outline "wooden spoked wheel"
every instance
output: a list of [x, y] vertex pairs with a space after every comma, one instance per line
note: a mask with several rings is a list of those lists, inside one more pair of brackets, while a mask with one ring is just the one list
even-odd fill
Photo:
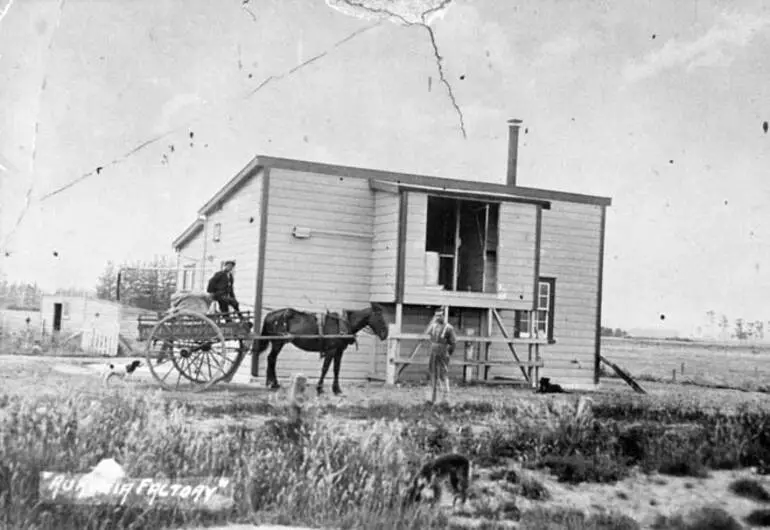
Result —
[[199, 392], [207, 389], [217, 382], [232, 375], [241, 351], [230, 342], [229, 348], [219, 327], [208, 317], [200, 313], [189, 311], [180, 311], [163, 318], [153, 329], [147, 344], [146, 357], [152, 375], [165, 390]]

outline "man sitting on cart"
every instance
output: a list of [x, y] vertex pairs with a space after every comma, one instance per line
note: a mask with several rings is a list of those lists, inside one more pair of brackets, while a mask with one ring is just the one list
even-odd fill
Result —
[[207, 291], [218, 304], [220, 312], [224, 314], [224, 318], [228, 322], [232, 321], [229, 315], [229, 307], [231, 307], [240, 315], [239, 305], [236, 299], [233, 288], [234, 282], [232, 272], [235, 266], [235, 261], [229, 260], [224, 263], [224, 268], [214, 274], [208, 282]]

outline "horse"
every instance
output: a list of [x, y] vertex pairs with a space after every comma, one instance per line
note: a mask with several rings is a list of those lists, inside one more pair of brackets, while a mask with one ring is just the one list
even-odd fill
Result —
[[[357, 342], [355, 338], [335, 338], [334, 335], [355, 335], [368, 326], [380, 340], [386, 340], [388, 335], [388, 324], [383, 314], [383, 309], [379, 304], [371, 303], [370, 307], [360, 310], [343, 310], [341, 315], [333, 312], [317, 315], [313, 313], [297, 310], [293, 308], [283, 308], [272, 311], [266, 315], [260, 334], [261, 337], [272, 336], [277, 338], [263, 339], [255, 339], [252, 346], [252, 354], [258, 355], [265, 351], [269, 343], [271, 347], [267, 360], [266, 386], [274, 390], [280, 388], [276, 373], [276, 363], [278, 355], [285, 344], [289, 343], [305, 351], [312, 352], [320, 352], [323, 362], [320, 378], [316, 390], [319, 395], [323, 393], [324, 379], [333, 360], [334, 366], [332, 389], [335, 395], [343, 394], [338, 381], [342, 355], [349, 345]], [[280, 338], [286, 335], [319, 335], [319, 330], [323, 330], [324, 338]]]

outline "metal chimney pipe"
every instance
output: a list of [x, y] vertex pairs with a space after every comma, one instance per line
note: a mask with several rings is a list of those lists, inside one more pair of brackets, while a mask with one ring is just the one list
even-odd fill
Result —
[[523, 120], [518, 119], [508, 119], [509, 129], [508, 163], [507, 168], [507, 186], [514, 187], [516, 186], [518, 149], [519, 130]]

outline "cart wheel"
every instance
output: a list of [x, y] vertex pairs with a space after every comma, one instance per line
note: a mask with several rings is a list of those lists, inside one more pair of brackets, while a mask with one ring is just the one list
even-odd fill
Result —
[[248, 348], [243, 340], [226, 339], [226, 353], [228, 360], [229, 371], [224, 376], [219, 379], [220, 382], [230, 383], [236, 372], [237, 372], [243, 360], [248, 352]]
[[221, 331], [213, 321], [200, 313], [183, 310], [163, 318], [153, 329], [147, 344], [146, 357], [152, 375], [166, 390], [199, 392], [208, 388], [225, 377], [236, 368], [233, 354], [228, 355], [228, 349]]
[[[224, 355], [220, 355], [220, 360], [225, 370], [224, 374], [217, 378], [215, 382], [230, 382], [237, 371], [246, 353], [241, 341], [229, 339], [225, 339]], [[193, 373], [185, 369], [185, 366], [175, 356], [171, 356], [170, 360], [183, 377], [192, 382], [198, 384], [203, 384], [207, 383], [207, 374], [203, 374]]]

